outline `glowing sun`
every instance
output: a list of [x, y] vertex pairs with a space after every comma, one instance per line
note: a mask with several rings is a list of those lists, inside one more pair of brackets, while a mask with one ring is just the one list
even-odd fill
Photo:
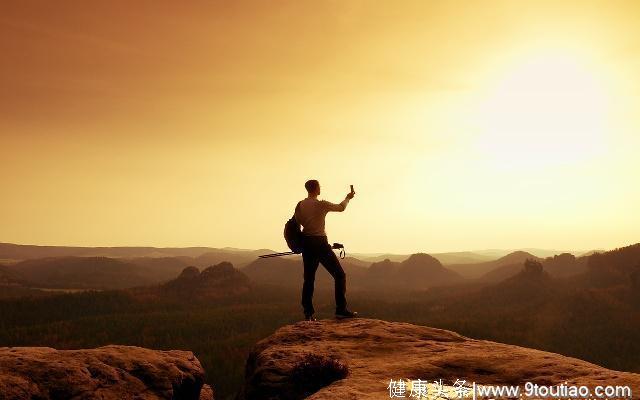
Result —
[[608, 121], [608, 95], [601, 73], [585, 59], [561, 53], [548, 53], [528, 58], [509, 67], [488, 90], [481, 104], [478, 117], [480, 132], [477, 145], [493, 162], [503, 167], [542, 167], [583, 160], [596, 154], [603, 147]]

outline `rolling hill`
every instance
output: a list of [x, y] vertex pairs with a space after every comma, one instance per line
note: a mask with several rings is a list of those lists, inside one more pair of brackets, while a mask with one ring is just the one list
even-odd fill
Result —
[[201, 271], [196, 267], [192, 266], [186, 267], [177, 277], [162, 284], [131, 289], [128, 291], [140, 300], [183, 301], [192, 301], [222, 299], [229, 299], [234, 296], [249, 292], [252, 287], [252, 282], [244, 273], [238, 270], [230, 263], [224, 262], [206, 268]]
[[[448, 268], [456, 272], [465, 278], [472, 279], [481, 278], [486, 281], [498, 281], [506, 278], [518, 272], [523, 262], [527, 259], [537, 259], [539, 258], [530, 253], [522, 251], [515, 251], [497, 259], [480, 263], [447, 265]], [[507, 271], [515, 270], [512, 274]]]
[[54, 257], [48, 258], [22, 261], [7, 268], [31, 284], [41, 288], [86, 289], [118, 289], [149, 284], [152, 280], [145, 275], [143, 268], [130, 262], [104, 257]]

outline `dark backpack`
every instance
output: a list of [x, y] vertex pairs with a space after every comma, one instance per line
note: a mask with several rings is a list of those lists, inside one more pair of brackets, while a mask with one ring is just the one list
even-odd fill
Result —
[[[302, 253], [303, 245], [303, 236], [300, 225], [297, 221], [295, 217], [295, 211], [294, 214], [286, 223], [284, 229], [284, 237], [287, 244], [291, 251], [297, 254]], [[300, 206], [300, 201], [295, 208], [296, 212]]]

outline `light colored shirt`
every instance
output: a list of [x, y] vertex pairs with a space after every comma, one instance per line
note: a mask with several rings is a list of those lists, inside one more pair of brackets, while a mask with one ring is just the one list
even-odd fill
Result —
[[326, 236], [325, 225], [325, 218], [327, 213], [332, 211], [337, 212], [341, 212], [345, 210], [349, 200], [348, 198], [337, 204], [311, 197], [308, 197], [300, 202], [300, 206], [296, 210], [295, 215], [296, 221], [303, 226], [303, 234], [311, 236]]

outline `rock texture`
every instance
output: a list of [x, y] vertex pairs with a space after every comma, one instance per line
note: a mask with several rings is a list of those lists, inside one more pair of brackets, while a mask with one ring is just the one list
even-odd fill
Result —
[[174, 350], [168, 351], [160, 351], [128, 346], [107, 346], [94, 349], [76, 350], [59, 350], [43, 347], [0, 347], [0, 399], [5, 400], [36, 399], [40, 400], [55, 399], [111, 399], [116, 400], [139, 399], [188, 399], [213, 400], [213, 393], [210, 387], [204, 384], [204, 371], [199, 361], [191, 352]]
[[431, 381], [441, 379], [450, 385], [458, 379], [484, 384], [499, 384], [522, 385], [527, 381], [542, 385], [575, 384], [589, 386], [592, 390], [597, 385], [626, 385], [632, 387], [634, 399], [640, 398], [640, 374], [614, 371], [580, 360], [552, 353], [487, 341], [470, 339], [453, 332], [409, 324], [367, 319], [343, 320], [326, 320], [315, 322], [302, 322], [281, 328], [271, 336], [256, 344], [247, 361], [245, 386], [239, 397], [247, 400], [264, 399], [286, 399], [299, 398], [291, 388], [295, 384], [290, 377], [301, 361], [310, 354], [318, 355], [337, 360], [347, 366], [349, 371], [346, 378], [335, 381], [312, 394], [308, 399], [389, 399], [389, 379], [421, 379]]

